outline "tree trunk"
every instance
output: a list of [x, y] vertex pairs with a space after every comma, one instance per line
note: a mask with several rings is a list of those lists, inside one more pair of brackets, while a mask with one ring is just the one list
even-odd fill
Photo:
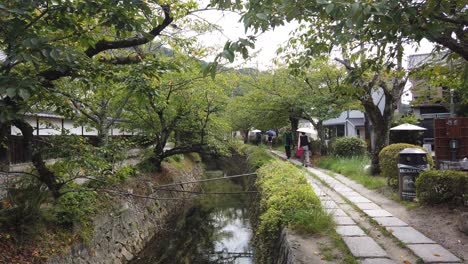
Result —
[[382, 149], [389, 144], [389, 129], [386, 127], [389, 125], [384, 122], [385, 123], [381, 123], [373, 124], [372, 131], [373, 129], [372, 133], [374, 134], [373, 139], [373, 148], [371, 151], [372, 160], [371, 165], [371, 171], [372, 175], [376, 175], [380, 173], [379, 158], [379, 154]]
[[32, 126], [28, 123], [23, 120], [17, 120], [13, 121], [13, 124], [19, 129], [20, 129], [23, 136], [23, 139], [25, 151], [31, 155], [32, 162], [38, 174], [38, 179], [47, 186], [49, 190], [52, 194], [55, 199], [59, 198], [63, 194], [61, 194], [60, 190], [64, 183], [59, 182], [55, 174], [47, 168], [44, 161], [42, 157], [41, 150], [36, 146], [36, 142], [33, 135], [34, 130]]
[[367, 150], [370, 154], [372, 151], [371, 134], [371, 127], [367, 113], [364, 113], [364, 135], [367, 147]]
[[163, 158], [158, 156], [157, 157], [153, 157], [151, 158], [151, 162], [155, 167], [157, 171], [158, 172], [162, 172], [162, 164]]
[[108, 132], [106, 129], [100, 129], [96, 138], [96, 141], [97, 147], [102, 147], [107, 145], [109, 137]]
[[247, 144], [249, 141], [249, 130], [244, 130], [240, 133], [242, 133], [243, 139], [244, 144]]
[[289, 117], [290, 122], [292, 131], [295, 133], [298, 128], [299, 120], [299, 119], [293, 117]]
[[362, 102], [365, 109], [366, 113], [370, 120], [372, 124], [372, 131], [371, 144], [372, 148], [370, 153], [372, 157], [371, 172], [373, 175], [377, 175], [380, 171], [379, 163], [379, 159], [378, 155], [383, 148], [389, 144], [389, 135], [391, 124], [396, 106], [395, 97], [391, 96], [390, 94], [386, 94], [385, 103], [383, 114], [380, 110], [373, 102], [372, 99], [367, 100]]
[[162, 170], [162, 162], [164, 159], [165, 158], [164, 153], [164, 147], [166, 143], [160, 141], [156, 143], [156, 145], [153, 150], [153, 155], [150, 159], [151, 163], [154, 165], [158, 172], [161, 172]]
[[11, 133], [11, 127], [9, 123], [0, 123], [0, 170], [3, 171], [9, 171], [9, 165], [10, 161], [9, 157], [9, 137]]
[[320, 142], [320, 148], [319, 153], [322, 155], [327, 155], [327, 146], [325, 140], [325, 131], [323, 125], [323, 121], [321, 120], [319, 120], [316, 126], [318, 138]]

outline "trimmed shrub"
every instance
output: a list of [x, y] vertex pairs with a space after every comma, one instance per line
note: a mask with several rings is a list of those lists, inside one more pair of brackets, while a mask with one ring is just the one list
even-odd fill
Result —
[[[379, 154], [379, 159], [381, 174], [381, 176], [387, 178], [387, 184], [394, 189], [398, 189], [399, 181], [399, 173], [397, 165], [398, 164], [399, 152], [406, 148], [417, 148], [425, 151], [427, 150], [419, 146], [410, 144], [402, 143], [393, 144], [383, 148]], [[430, 154], [427, 154], [427, 160], [430, 167], [434, 167], [434, 162]]]
[[305, 177], [298, 168], [293, 165], [283, 161], [277, 160], [269, 163], [257, 170], [258, 177], [256, 183], [257, 188], [260, 194], [259, 209], [260, 215], [256, 230], [255, 243], [260, 249], [256, 251], [256, 262], [261, 263], [272, 263], [274, 255], [274, 249], [277, 240], [283, 227], [289, 227], [300, 232], [311, 233], [318, 233], [325, 232], [333, 227], [331, 216], [324, 211], [321, 206], [320, 201], [308, 183]]
[[335, 140], [332, 144], [332, 150], [334, 155], [337, 156], [344, 157], [361, 156], [365, 154], [366, 152], [366, 145], [365, 141], [357, 137], [340, 137]]
[[255, 170], [261, 167], [267, 163], [271, 162], [275, 158], [264, 148], [259, 147], [245, 144], [240, 147], [239, 148], [239, 152], [247, 156], [247, 161], [249, 165], [252, 170]]
[[468, 202], [468, 173], [464, 172], [446, 170], [442, 171], [434, 170], [428, 170], [430, 171], [425, 171], [420, 174], [416, 181], [416, 192], [418, 200], [422, 203], [430, 204], [445, 203], [453, 203], [462, 204]]

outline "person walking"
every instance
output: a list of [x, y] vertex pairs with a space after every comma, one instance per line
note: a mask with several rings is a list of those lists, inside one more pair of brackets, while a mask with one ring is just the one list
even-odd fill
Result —
[[288, 160], [289, 159], [291, 158], [291, 148], [293, 148], [294, 147], [293, 142], [293, 135], [291, 131], [291, 128], [288, 127], [283, 135], [283, 139], [286, 155]]
[[272, 150], [272, 144], [273, 136], [272, 134], [268, 134], [267, 132], [266, 137], [267, 143], [269, 150]]
[[262, 137], [262, 136], [261, 132], [256, 132], [256, 144], [257, 146], [260, 145]]
[[303, 166], [307, 167], [311, 164], [310, 163], [309, 144], [310, 142], [308, 137], [305, 132], [300, 132], [300, 134], [298, 138], [298, 149], [300, 146], [303, 150], [301, 157], [301, 159]]

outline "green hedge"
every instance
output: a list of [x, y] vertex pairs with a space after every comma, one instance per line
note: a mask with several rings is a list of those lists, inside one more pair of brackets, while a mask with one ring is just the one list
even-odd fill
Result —
[[365, 141], [357, 137], [339, 137], [341, 138], [336, 138], [336, 139], [332, 144], [332, 150], [334, 155], [336, 156], [343, 157], [362, 156], [366, 154], [366, 145]]
[[270, 162], [274, 160], [274, 158], [270, 152], [266, 150], [266, 148], [259, 147], [251, 145], [243, 144], [245, 145], [240, 146], [238, 150], [239, 152], [247, 157], [247, 161], [249, 165], [252, 170], [255, 170]]
[[468, 202], [468, 174], [465, 172], [445, 170], [446, 171], [430, 170], [429, 171], [425, 171], [420, 174], [416, 181], [416, 191], [418, 200], [422, 203], [430, 204], [445, 203], [464, 203]]
[[298, 168], [291, 164], [283, 161], [276, 160], [269, 163], [257, 170], [257, 177], [256, 186], [260, 194], [259, 209], [260, 216], [257, 224], [255, 240], [257, 246], [256, 259], [258, 263], [271, 263], [274, 252], [275, 244], [283, 227], [287, 226], [295, 230], [308, 233], [313, 233], [324, 232], [332, 228], [332, 221], [330, 216], [322, 208], [319, 200], [304, 176]]
[[[383, 148], [379, 154], [379, 159], [381, 174], [381, 176], [387, 178], [388, 185], [394, 189], [398, 189], [399, 178], [399, 174], [397, 165], [399, 156], [399, 152], [406, 148], [417, 148], [426, 151], [426, 149], [416, 145], [409, 144], [403, 143], [393, 144]], [[430, 154], [427, 154], [427, 161], [432, 168], [434, 166], [434, 162]]]

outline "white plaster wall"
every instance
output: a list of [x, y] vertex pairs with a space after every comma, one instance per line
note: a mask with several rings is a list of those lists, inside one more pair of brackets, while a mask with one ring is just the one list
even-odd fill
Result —
[[61, 133], [62, 123], [62, 119], [52, 118], [39, 118], [39, 135], [60, 135]]

